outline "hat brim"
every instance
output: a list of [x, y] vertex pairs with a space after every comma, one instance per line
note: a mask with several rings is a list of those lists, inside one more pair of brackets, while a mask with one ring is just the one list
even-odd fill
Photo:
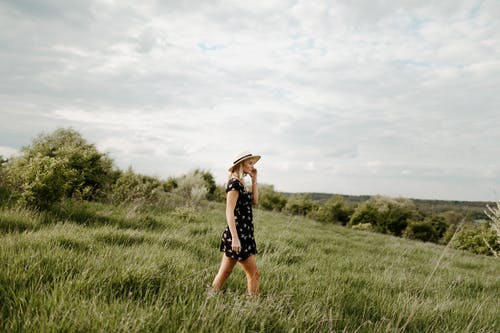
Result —
[[233, 164], [232, 166], [228, 168], [228, 171], [231, 172], [233, 171], [234, 167], [241, 163], [245, 162], [243, 161], [251, 160], [255, 163], [260, 160], [261, 156], [259, 155], [253, 155], [242, 159]]

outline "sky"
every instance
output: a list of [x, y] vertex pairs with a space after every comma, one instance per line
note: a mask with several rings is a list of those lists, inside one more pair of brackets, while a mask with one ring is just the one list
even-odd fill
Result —
[[263, 156], [258, 163], [259, 182], [273, 185], [280, 192], [318, 192], [357, 195], [382, 195], [411, 198], [477, 201], [500, 201], [500, 1], [418, 0], [397, 1], [325, 0], [208, 1], [96, 0], [5, 0], [0, 2], [0, 155], [12, 157], [41, 133], [49, 133], [58, 128], [73, 128], [113, 159], [118, 167], [162, 178], [179, 176], [197, 168], [210, 171], [221, 185], [227, 178], [227, 169], [242, 150]]

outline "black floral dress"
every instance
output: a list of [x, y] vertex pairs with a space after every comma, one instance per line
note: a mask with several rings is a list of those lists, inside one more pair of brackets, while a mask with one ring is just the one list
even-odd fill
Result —
[[241, 249], [239, 253], [233, 252], [231, 246], [232, 237], [228, 225], [225, 229], [222, 234], [220, 247], [220, 251], [225, 253], [229, 257], [242, 261], [257, 253], [256, 244], [254, 237], [254, 230], [252, 208], [252, 193], [246, 190], [241, 182], [237, 179], [233, 178], [228, 183], [226, 189], [226, 193], [232, 190], [236, 190], [239, 194], [234, 211], [235, 220], [237, 233], [241, 244]]

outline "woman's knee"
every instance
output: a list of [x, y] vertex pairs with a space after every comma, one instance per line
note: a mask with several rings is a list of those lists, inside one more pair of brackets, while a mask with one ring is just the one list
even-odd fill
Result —
[[259, 270], [256, 268], [252, 270], [246, 270], [245, 272], [248, 278], [251, 279], [258, 280], [259, 278]]
[[233, 270], [233, 268], [224, 268], [219, 271], [219, 274], [227, 278], [228, 277], [230, 276]]

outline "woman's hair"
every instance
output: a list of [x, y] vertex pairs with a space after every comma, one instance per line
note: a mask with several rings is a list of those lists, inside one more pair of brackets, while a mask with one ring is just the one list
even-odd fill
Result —
[[243, 185], [244, 186], [245, 186], [244, 177], [245, 175], [243, 169], [243, 163], [240, 163], [233, 167], [232, 172], [231, 171], [228, 178], [228, 182], [231, 178], [238, 178]]

